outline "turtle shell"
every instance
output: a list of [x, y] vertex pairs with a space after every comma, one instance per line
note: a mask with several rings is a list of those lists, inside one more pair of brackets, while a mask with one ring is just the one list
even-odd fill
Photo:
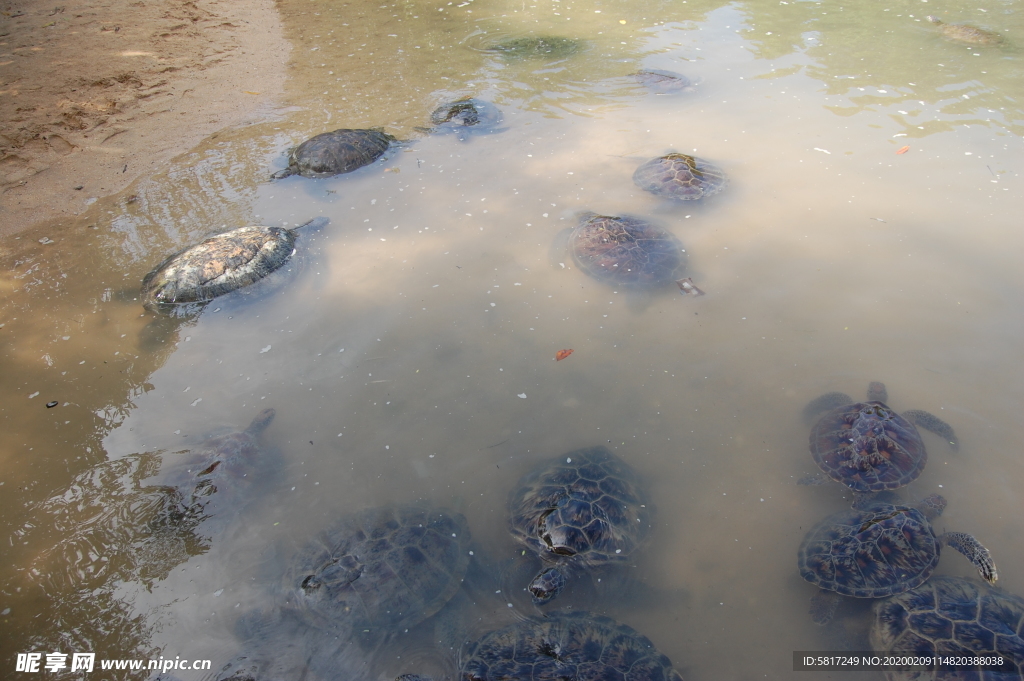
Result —
[[339, 129], [317, 135], [303, 142], [292, 151], [289, 158], [289, 166], [282, 176], [296, 174], [311, 178], [327, 177], [350, 172], [373, 162], [385, 153], [396, 138], [380, 130], [368, 129]]
[[682, 681], [680, 674], [673, 668], [670, 660], [656, 649], [650, 640], [633, 629], [610, 618], [579, 611], [566, 613], [553, 613], [542, 619], [528, 619], [487, 634], [469, 647], [461, 673], [461, 681], [505, 681], [511, 679], [528, 679], [534, 681], [596, 680], [643, 681]]
[[920, 475], [927, 461], [927, 454], [924, 443], [915, 425], [880, 401], [866, 401], [838, 407], [824, 414], [812, 428], [809, 441], [811, 454], [821, 469], [831, 478], [858, 492], [874, 492], [899, 488], [908, 484]]
[[646, 287], [673, 281], [682, 263], [682, 244], [670, 233], [639, 218], [607, 216], [584, 212], [580, 222], [569, 236], [569, 248], [574, 261], [580, 269], [592, 277], [611, 284], [629, 287]]
[[155, 311], [166, 311], [177, 305], [207, 301], [260, 280], [284, 265], [294, 251], [295, 233], [286, 228], [261, 226], [246, 226], [216, 235], [171, 255], [143, 278], [141, 293], [145, 308]]
[[646, 503], [646, 492], [630, 467], [604, 447], [600, 446], [573, 451], [546, 463], [525, 477], [510, 498], [510, 529], [513, 536], [546, 561], [554, 562], [572, 559], [580, 565], [593, 566], [630, 560], [645, 538], [650, 526], [650, 511]]
[[431, 114], [431, 120], [437, 131], [463, 134], [471, 132], [480, 133], [493, 132], [495, 126], [501, 123], [503, 119], [501, 111], [491, 103], [478, 99], [467, 98], [440, 105]]
[[509, 59], [528, 58], [560, 59], [571, 56], [580, 50], [582, 43], [574, 39], [557, 36], [528, 36], [517, 38], [509, 38], [485, 49], [487, 50], [500, 53]]
[[1005, 663], [998, 670], [991, 668], [984, 672], [975, 667], [886, 671], [888, 681], [922, 681], [944, 679], [973, 679], [991, 681], [1024, 681], [1024, 599], [988, 585], [957, 577], [937, 576], [917, 588], [881, 601], [874, 605], [874, 620], [870, 635], [872, 645], [875, 650], [886, 655], [934, 655], [1002, 657]]
[[996, 33], [965, 24], [948, 24], [933, 16], [927, 16], [926, 19], [930, 22], [937, 25], [940, 31], [946, 38], [963, 43], [981, 45], [994, 45], [1002, 43], [1003, 37]]
[[655, 93], [668, 94], [683, 91], [691, 85], [691, 81], [684, 75], [670, 71], [651, 69], [644, 69], [631, 74], [631, 78]]
[[360, 511], [323, 533], [300, 552], [286, 576], [287, 605], [313, 626], [384, 633], [409, 628], [437, 612], [457, 592], [468, 567], [470, 534], [465, 516], [447, 510], [408, 506], [389, 506]]
[[634, 183], [646, 191], [680, 200], [695, 200], [713, 195], [721, 191], [727, 185], [727, 178], [723, 170], [708, 162], [689, 155], [678, 153], [672, 153], [651, 160], [638, 167], [633, 176]]
[[807, 534], [798, 552], [798, 567], [803, 578], [825, 590], [860, 598], [879, 598], [904, 592], [921, 584], [927, 579], [938, 563], [940, 545], [929, 521], [921, 511], [914, 507], [875, 502], [862, 510], [846, 510], [827, 517]]

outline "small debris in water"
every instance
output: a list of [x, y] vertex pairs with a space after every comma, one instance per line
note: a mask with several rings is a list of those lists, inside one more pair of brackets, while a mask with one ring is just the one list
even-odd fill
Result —
[[911, 146], [907, 145], [902, 147], [895, 152], [898, 155], [904, 154], [908, 152]]
[[[29, 395], [28, 398], [31, 399], [39, 395], [40, 394], [39, 391], [38, 391]], [[521, 396], [525, 398], [525, 394]]]
[[564, 349], [557, 352], [556, 351], [555, 358], [556, 361], [560, 361], [566, 358], [575, 351], [572, 349]]
[[[527, 397], [526, 393], [521, 393], [517, 395], [519, 398], [526, 399]], [[36, 394], [38, 394], [37, 392]]]
[[74, 187], [74, 190], [82, 190], [84, 187], [84, 185], [78, 185]]
[[263, 354], [270, 351], [272, 347], [272, 345], [268, 345], [260, 350], [260, 354]]
[[43, 237], [45, 238], [39, 239], [39, 243], [46, 245], [54, 243], [56, 243], [48, 237]]
[[47, 408], [52, 408], [56, 407], [59, 403], [58, 401], [51, 401], [45, 404]]
[[706, 293], [694, 285], [691, 278], [685, 278], [675, 281], [683, 295], [699, 296], [704, 295]]

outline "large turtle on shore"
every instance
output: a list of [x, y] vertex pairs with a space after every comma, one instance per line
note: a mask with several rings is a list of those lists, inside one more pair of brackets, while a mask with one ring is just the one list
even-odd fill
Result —
[[942, 513], [947, 501], [935, 493], [913, 506], [860, 499], [853, 509], [839, 512], [826, 518], [808, 532], [798, 552], [798, 567], [802, 578], [822, 588], [812, 604], [811, 614], [819, 625], [831, 620], [841, 595], [863, 598], [880, 598], [908, 591], [925, 582], [938, 563], [941, 545], [948, 545], [968, 558], [987, 582], [994, 584], [998, 577], [996, 568], [987, 549], [970, 534], [950, 531], [937, 536], [929, 521]]
[[628, 216], [608, 216], [590, 212], [579, 214], [579, 224], [567, 234], [567, 246], [574, 262], [586, 274], [603, 282], [628, 288], [648, 288], [675, 280], [682, 266], [684, 249], [678, 239], [670, 233], [640, 218]]
[[875, 603], [870, 639], [875, 651], [886, 656], [950, 656], [963, 658], [1003, 658], [1003, 665], [991, 665], [984, 669], [974, 665], [945, 666], [934, 669], [895, 669], [886, 672], [887, 681], [934, 681], [958, 679], [984, 681], [1024, 681], [1024, 598], [990, 586], [959, 577], [937, 576], [919, 587]]
[[318, 217], [292, 229], [257, 225], [237, 228], [208, 238], [199, 244], [188, 247], [169, 256], [144, 277], [142, 284], [141, 295], [145, 309], [158, 312], [169, 312], [182, 305], [205, 302], [219, 296], [252, 284], [283, 266], [294, 251], [297, 229], [311, 225], [318, 229], [329, 221], [326, 217]]
[[707, 161], [683, 153], [671, 153], [650, 160], [638, 167], [634, 173], [633, 180], [636, 185], [645, 191], [679, 200], [695, 200], [711, 196], [721, 191], [728, 183], [727, 176], [723, 170]]
[[944, 36], [955, 41], [969, 44], [984, 45], [996, 45], [1003, 42], [1002, 36], [996, 33], [970, 25], [962, 24], [947, 24], [934, 15], [928, 15], [925, 20], [936, 25]]
[[645, 490], [633, 470], [605, 447], [599, 446], [573, 451], [545, 463], [522, 479], [509, 500], [510, 528], [513, 537], [548, 564], [527, 587], [535, 604], [547, 603], [561, 592], [570, 576], [578, 571], [630, 561], [643, 543], [650, 528], [650, 511]]
[[287, 168], [272, 175], [272, 179], [278, 179], [297, 174], [310, 178], [322, 178], [350, 172], [369, 164], [381, 157], [398, 139], [380, 129], [339, 129], [317, 135], [303, 142], [291, 151]]
[[[951, 426], [929, 412], [913, 410], [898, 414], [887, 405], [888, 393], [883, 382], [870, 383], [866, 402], [856, 402], [846, 394], [835, 392], [823, 395], [810, 402], [803, 410], [804, 421], [817, 420], [811, 429], [809, 445], [812, 456], [825, 475], [859, 493], [868, 493], [894, 489], [907, 485], [920, 475], [927, 460], [927, 451], [916, 426], [922, 427], [944, 438], [955, 452], [959, 449], [959, 442]], [[801, 479], [800, 484], [819, 484], [827, 479], [818, 475]]]

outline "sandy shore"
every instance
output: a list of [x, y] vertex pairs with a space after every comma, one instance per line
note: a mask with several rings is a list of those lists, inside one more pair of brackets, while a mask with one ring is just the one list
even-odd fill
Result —
[[116, 193], [141, 176], [150, 174], [218, 129], [242, 123], [274, 105], [283, 88], [289, 49], [273, 0], [109, 0], [89, 3], [82, 0], [7, 0], [0, 11], [0, 236], [12, 234], [44, 221], [75, 216], [98, 197]]

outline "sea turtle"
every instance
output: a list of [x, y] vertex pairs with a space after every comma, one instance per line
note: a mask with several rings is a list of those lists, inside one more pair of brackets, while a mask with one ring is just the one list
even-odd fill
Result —
[[513, 536], [549, 565], [536, 575], [528, 587], [535, 604], [544, 604], [558, 595], [574, 571], [630, 561], [650, 529], [650, 510], [646, 502], [646, 492], [632, 469], [605, 447], [599, 446], [572, 451], [544, 464], [524, 477], [510, 498], [510, 529]]
[[582, 611], [549, 613], [545, 618], [531, 618], [488, 633], [470, 646], [464, 656], [460, 678], [464, 681], [500, 681], [512, 679], [528, 679], [534, 681], [597, 680], [644, 681], [682, 681], [681, 675], [673, 668], [670, 660], [656, 649], [650, 640], [630, 627], [603, 616], [598, 616]]
[[879, 598], [905, 592], [925, 582], [937, 565], [941, 546], [948, 545], [968, 557], [986, 581], [995, 584], [998, 572], [988, 550], [970, 534], [949, 531], [937, 537], [929, 520], [940, 515], [947, 501], [935, 493], [913, 506], [874, 500], [860, 500], [853, 509], [830, 515], [808, 532], [798, 552], [798, 565], [801, 577], [822, 589], [812, 600], [811, 615], [819, 625], [831, 620], [841, 595], [863, 598]]
[[973, 679], [979, 681], [1024, 681], [1024, 598], [987, 585], [958, 577], [937, 576], [918, 587], [874, 604], [874, 620], [870, 634], [871, 644], [877, 652], [886, 656], [927, 656], [982, 657], [1003, 658], [1004, 662], [999, 668], [989, 666], [984, 672], [976, 666], [944, 667], [938, 669], [890, 670], [886, 672], [888, 681], [924, 681], [944, 679]]
[[704, 160], [682, 153], [671, 153], [646, 162], [637, 168], [633, 175], [633, 181], [638, 187], [652, 193], [680, 200], [696, 200], [716, 194], [726, 186], [727, 178], [723, 170]]
[[452, 511], [418, 506], [387, 506], [364, 510], [344, 519], [323, 533], [300, 552], [285, 577], [286, 607], [314, 626], [379, 636], [411, 627], [437, 612], [457, 592], [468, 567], [470, 534], [465, 516]]
[[501, 111], [494, 105], [487, 101], [471, 98], [464, 98], [459, 100], [440, 105], [431, 114], [431, 123], [435, 126], [430, 132], [454, 133], [463, 141], [471, 134], [485, 134], [499, 131], [495, 128], [502, 122], [503, 118]]
[[253, 225], [238, 228], [212, 236], [202, 242], [172, 254], [147, 274], [143, 280], [141, 292], [144, 308], [158, 312], [170, 312], [180, 305], [206, 302], [216, 297], [249, 285], [265, 277], [284, 265], [294, 251], [297, 229], [311, 225], [318, 229], [330, 220], [321, 216], [292, 229]]
[[509, 38], [484, 49], [488, 51], [497, 52], [510, 59], [526, 58], [561, 59], [571, 56], [581, 49], [582, 43], [577, 40], [556, 36], [530, 36], [517, 38]]
[[322, 178], [350, 172], [371, 163], [384, 154], [397, 139], [381, 129], [339, 129], [317, 135], [303, 142], [291, 151], [287, 168], [272, 175], [272, 179], [278, 179], [297, 174], [311, 178]]
[[937, 25], [944, 36], [952, 40], [964, 43], [982, 45], [993, 45], [1001, 43], [1004, 39], [999, 34], [969, 25], [961, 24], [947, 24], [934, 15], [928, 15], [925, 20]]
[[[887, 405], [888, 394], [883, 382], [870, 382], [866, 402], [855, 402], [846, 394], [835, 392], [823, 395], [810, 402], [803, 410], [805, 422], [818, 418], [811, 430], [809, 444], [812, 456], [825, 475], [859, 493], [867, 493], [894, 489], [907, 485], [920, 475], [927, 460], [927, 451], [915, 425], [924, 428], [944, 438], [955, 452], [960, 446], [951, 426], [927, 411], [913, 410], [898, 414]], [[801, 479], [800, 484], [819, 484], [827, 479], [818, 475]]]
[[630, 75], [631, 79], [644, 86], [653, 92], [660, 94], [669, 94], [683, 91], [689, 89], [693, 83], [684, 75], [670, 71], [653, 69], [643, 69]]
[[678, 239], [668, 232], [640, 218], [628, 216], [607, 216], [585, 211], [579, 215], [579, 224], [573, 229], [562, 233], [556, 239], [556, 243], [567, 237], [567, 246], [574, 262], [586, 274], [606, 283], [629, 288], [646, 288], [673, 281], [678, 277], [678, 270], [682, 267], [684, 250]]

